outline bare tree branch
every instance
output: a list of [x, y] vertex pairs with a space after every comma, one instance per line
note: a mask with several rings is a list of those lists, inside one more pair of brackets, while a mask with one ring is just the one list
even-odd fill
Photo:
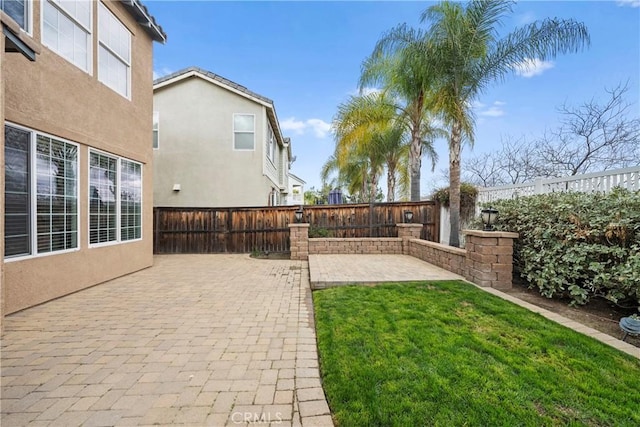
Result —
[[464, 165], [465, 179], [478, 185], [491, 186], [529, 182], [538, 177], [547, 178], [576, 175], [590, 172], [629, 167], [640, 165], [640, 118], [624, 97], [628, 89], [628, 84], [619, 84], [615, 89], [605, 91], [609, 96], [604, 102], [593, 99], [577, 107], [564, 104], [557, 110], [562, 116], [560, 128], [545, 132], [541, 137], [529, 142], [524, 139], [514, 140], [510, 137], [503, 138], [501, 148], [494, 152], [481, 154], [466, 161]]

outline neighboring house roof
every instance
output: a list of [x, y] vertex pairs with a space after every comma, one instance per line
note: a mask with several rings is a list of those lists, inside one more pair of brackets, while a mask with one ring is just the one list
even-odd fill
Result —
[[120, 0], [127, 10], [136, 20], [139, 25], [141, 25], [154, 41], [165, 43], [167, 39], [167, 36], [161, 26], [157, 24], [155, 18], [149, 13], [147, 9], [140, 0]]
[[306, 184], [306, 181], [303, 180], [294, 174], [290, 172], [289, 173], [289, 177], [296, 181], [297, 181], [302, 185]]
[[284, 146], [287, 141], [283, 138], [279, 123], [275, 109], [274, 102], [270, 99], [248, 89], [244, 86], [211, 72], [195, 66], [186, 68], [154, 80], [154, 91], [161, 88], [177, 83], [192, 77], [198, 77], [217, 85], [259, 104], [267, 107], [267, 114], [278, 139], [280, 145]]

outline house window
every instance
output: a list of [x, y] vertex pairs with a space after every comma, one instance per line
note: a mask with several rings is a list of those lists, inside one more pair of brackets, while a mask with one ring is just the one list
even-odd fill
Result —
[[136, 162], [102, 153], [90, 151], [89, 203], [89, 244], [113, 243], [141, 238], [142, 224], [142, 165]]
[[131, 91], [130, 79], [131, 57], [131, 34], [123, 24], [108, 10], [101, 2], [99, 5], [99, 29], [98, 33], [99, 41], [98, 64], [98, 79], [109, 87], [123, 96], [129, 98]]
[[78, 146], [46, 135], [10, 125], [5, 125], [5, 258], [34, 255], [78, 249]]
[[43, 21], [42, 40], [45, 45], [75, 65], [87, 72], [91, 72], [91, 50], [90, 46], [91, 40], [92, 4], [91, 0], [77, 0], [61, 1], [43, 0]]
[[158, 149], [159, 147], [159, 113], [157, 112], [153, 112], [153, 149]]
[[273, 130], [270, 124], [268, 126], [268, 140], [267, 155], [270, 160], [274, 163], [275, 155], [276, 140], [275, 137]]
[[4, 11], [8, 15], [18, 23], [23, 30], [30, 32], [29, 24], [30, 14], [30, 8], [31, 2], [27, 0], [0, 0], [0, 10]]
[[239, 150], [254, 150], [255, 146], [255, 116], [250, 114], [234, 114], [234, 149]]
[[120, 232], [122, 241], [141, 239], [142, 223], [141, 225], [142, 213], [142, 181], [141, 164], [123, 159], [121, 159], [120, 164], [121, 187], [120, 190]]

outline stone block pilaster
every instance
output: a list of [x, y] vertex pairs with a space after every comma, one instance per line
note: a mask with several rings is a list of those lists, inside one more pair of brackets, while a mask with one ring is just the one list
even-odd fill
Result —
[[466, 237], [465, 249], [467, 253], [466, 258], [465, 278], [470, 281], [480, 286], [491, 287], [498, 289], [511, 289], [512, 285], [513, 263], [513, 240], [519, 237], [517, 233], [493, 231], [463, 230]]
[[308, 260], [309, 250], [309, 230], [310, 224], [306, 223], [289, 223], [290, 233], [290, 260]]
[[402, 239], [402, 252], [405, 256], [410, 254], [409, 247], [410, 249], [410, 240], [415, 239], [420, 239], [421, 233], [423, 226], [422, 224], [406, 223], [395, 224], [398, 229], [398, 237]]

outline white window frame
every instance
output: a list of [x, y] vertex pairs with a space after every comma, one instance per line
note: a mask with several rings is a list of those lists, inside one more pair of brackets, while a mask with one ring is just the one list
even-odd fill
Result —
[[[30, 133], [29, 178], [29, 225], [30, 253], [28, 254], [5, 257], [4, 262], [6, 263], [41, 257], [52, 256], [76, 252], [80, 250], [81, 235], [80, 216], [80, 170], [81, 158], [80, 146], [78, 143], [53, 135], [10, 122], [4, 122], [2, 131], [4, 132], [4, 126], [9, 126]], [[76, 168], [77, 168], [76, 189], [76, 247], [67, 249], [39, 253], [37, 241], [38, 236], [37, 223], [37, 177], [38, 173], [37, 166], [37, 139], [38, 135], [57, 140], [76, 147], [77, 151]], [[4, 240], [4, 229], [2, 237]]]
[[[91, 2], [89, 21], [89, 26], [88, 28], [79, 22], [60, 5], [60, 0], [40, 0], [40, 17], [41, 43], [55, 53], [64, 59], [89, 75], [93, 75], [93, 26], [94, 10], [92, 0], [80, 0]], [[45, 30], [44, 28], [45, 24], [44, 19], [46, 2], [50, 4], [59, 12], [72, 21], [72, 23], [87, 32], [87, 68], [85, 69], [76, 64], [70, 59], [64, 56], [54, 47], [47, 44], [44, 36]]]
[[[22, 27], [18, 21], [18, 23], [23, 31], [29, 35], [33, 36], [33, 0], [25, 0], [25, 16], [26, 14], [25, 24], [27, 28]], [[0, 2], [5, 2], [2, 0], [0, 0]]]
[[[89, 248], [96, 248], [136, 242], [143, 240], [144, 222], [144, 202], [143, 198], [144, 186], [144, 165], [140, 162], [134, 160], [109, 153], [101, 150], [90, 148], [87, 161], [88, 168], [87, 215], [87, 227], [88, 225], [87, 242]], [[90, 205], [91, 201], [91, 155], [92, 153], [116, 159], [116, 196], [116, 239], [111, 241], [94, 243], [91, 243], [91, 209]], [[123, 240], [121, 234], [121, 180], [121, 167], [122, 161], [125, 161], [140, 165], [140, 179], [141, 183], [140, 206], [140, 238]]]
[[277, 144], [277, 140], [273, 129], [270, 123], [267, 123], [267, 157], [275, 167], [276, 166], [275, 159], [276, 148]]
[[[98, 50], [97, 54], [98, 58], [98, 80], [106, 86], [125, 98], [131, 101], [132, 85], [132, 75], [131, 71], [132, 65], [132, 35], [130, 31], [106, 5], [102, 2], [99, 2], [98, 21], [98, 28], [100, 28], [100, 23], [102, 19], [101, 10], [108, 14], [121, 28], [128, 36], [128, 50], [129, 58], [127, 59], [122, 57], [111, 48], [107, 43], [102, 40], [100, 32], [98, 30]], [[127, 70], [126, 93], [122, 93], [116, 88], [110, 85], [105, 77], [100, 75], [100, 48], [102, 47], [108, 51], [108, 54], [112, 55], [126, 66]]]
[[[256, 115], [249, 113], [234, 113], [232, 117], [232, 146], [234, 151], [255, 151], [256, 147]], [[253, 131], [236, 131], [235, 126], [235, 120], [236, 116], [249, 116], [253, 117]], [[243, 134], [249, 134], [249, 133], [253, 135], [253, 147], [249, 149], [250, 148], [236, 148], [236, 133]]]
[[[152, 146], [154, 150], [158, 150], [160, 146], [160, 139], [159, 120], [159, 116], [160, 116], [159, 112], [155, 111], [153, 113], [153, 122], [152, 129], [153, 135]], [[156, 146], [153, 146], [153, 142], [157, 142]]]

